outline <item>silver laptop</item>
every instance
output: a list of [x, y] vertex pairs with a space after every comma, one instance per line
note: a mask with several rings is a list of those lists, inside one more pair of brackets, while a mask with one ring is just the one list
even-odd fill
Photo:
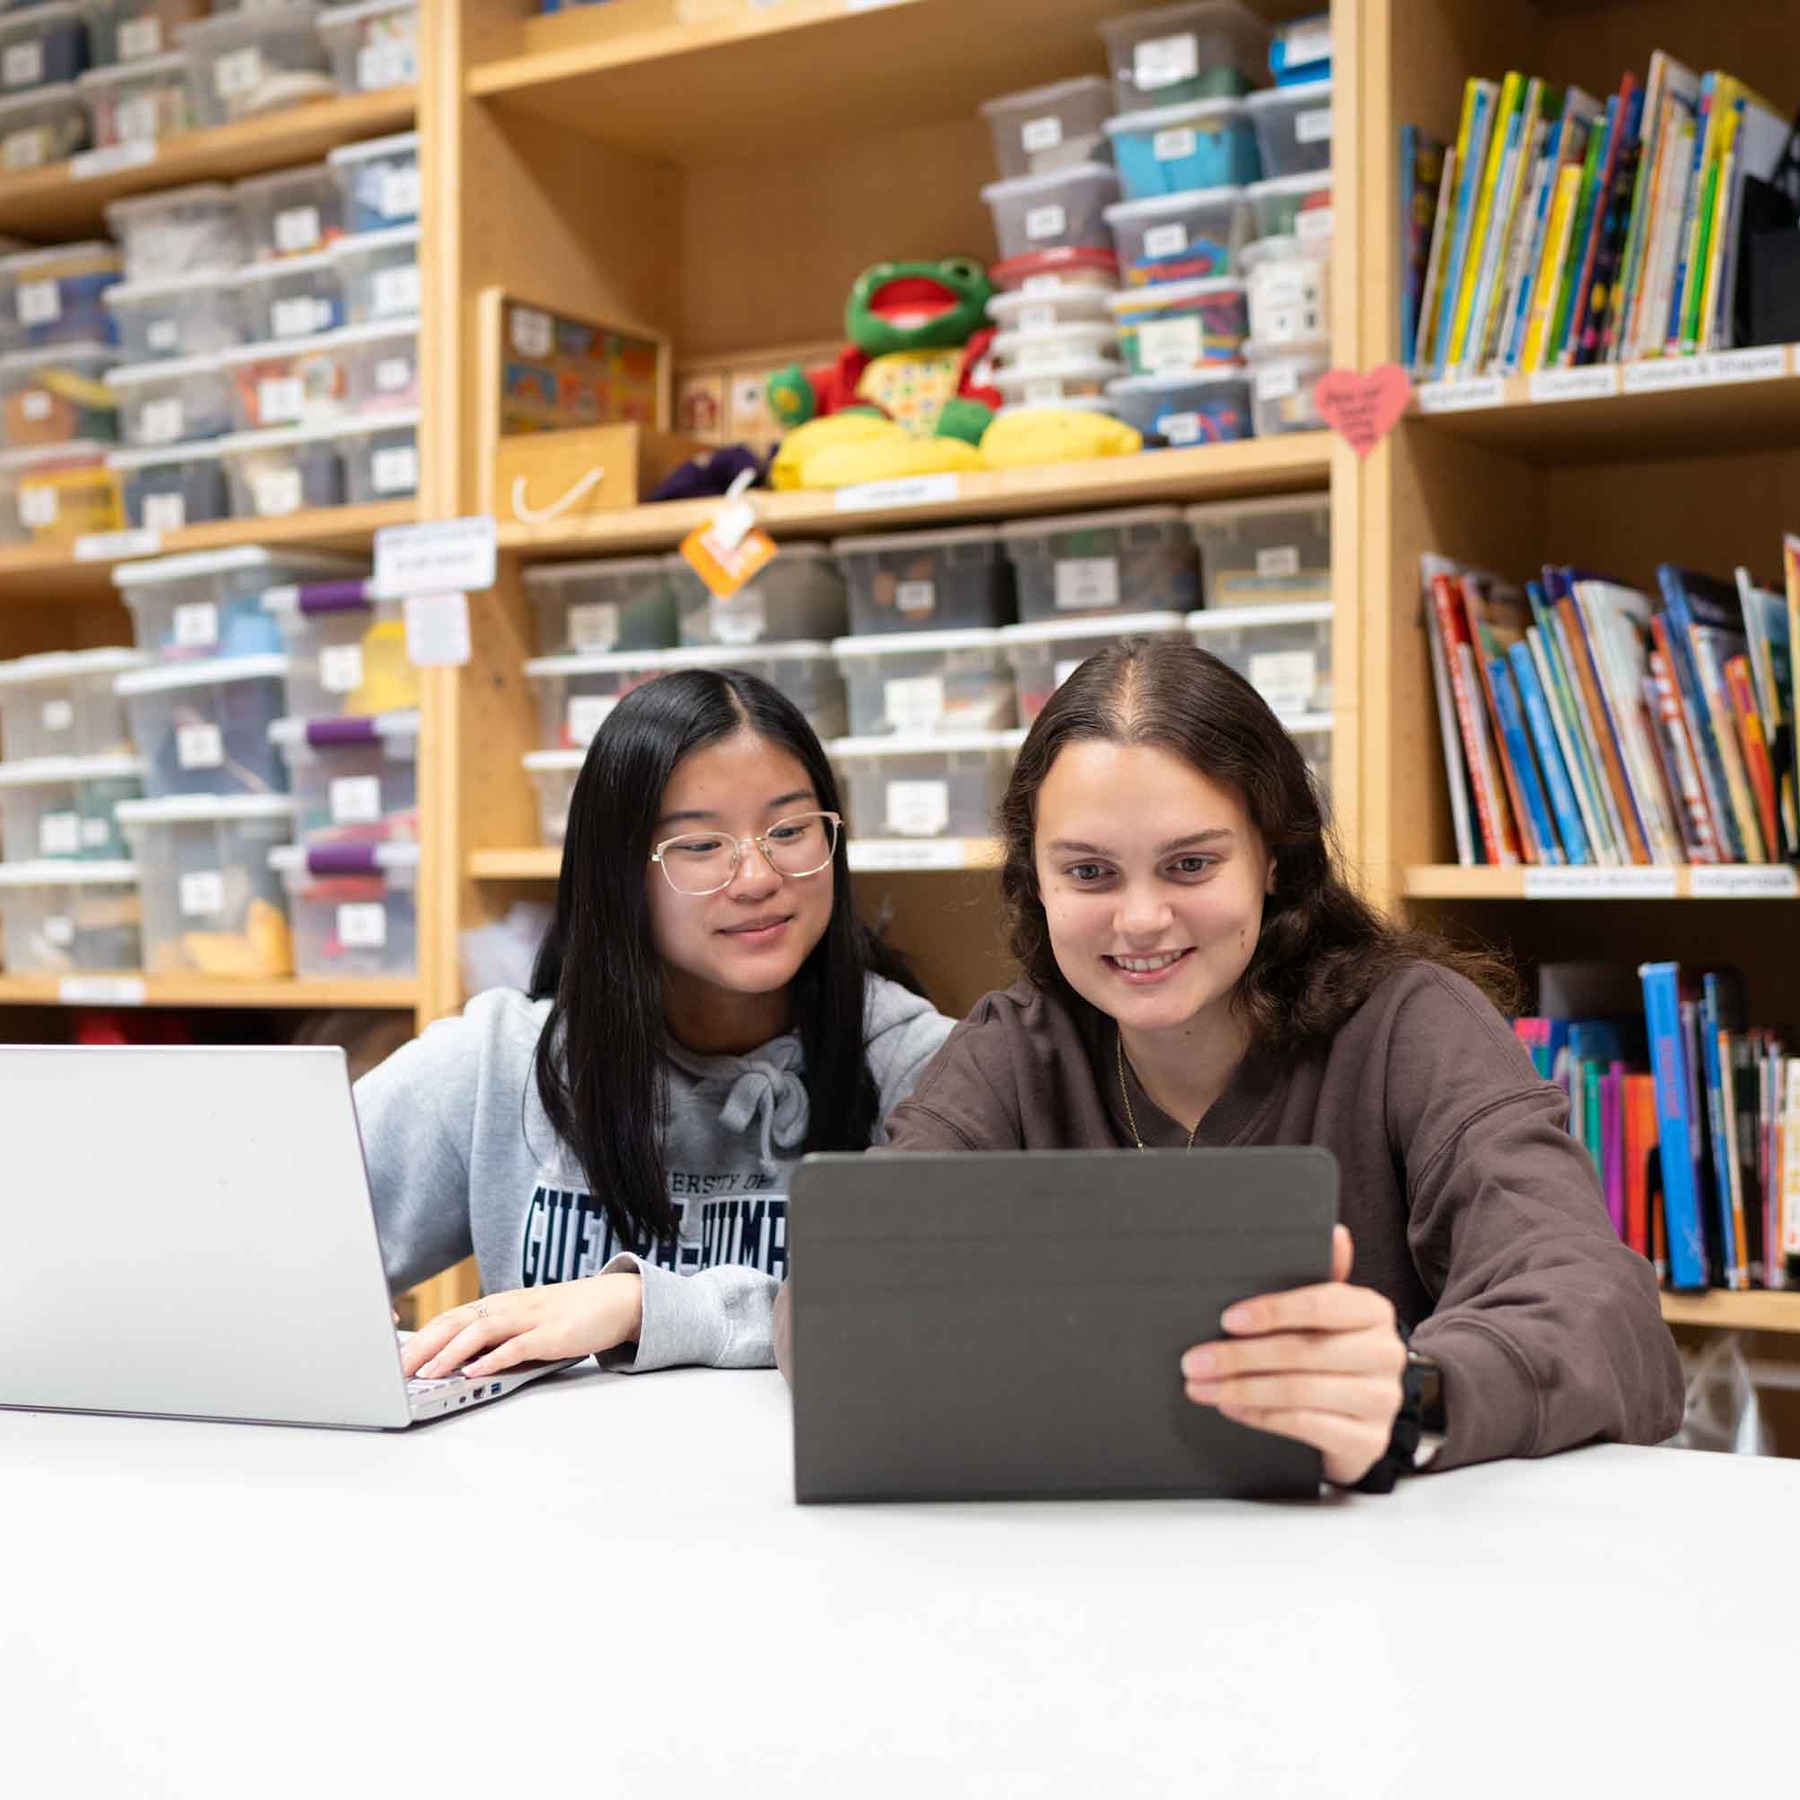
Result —
[[403, 1377], [344, 1054], [336, 1047], [250, 1048], [0, 1046], [0, 1407], [88, 1411], [390, 1430], [483, 1405], [569, 1362], [541, 1363], [480, 1380], [409, 1381]]

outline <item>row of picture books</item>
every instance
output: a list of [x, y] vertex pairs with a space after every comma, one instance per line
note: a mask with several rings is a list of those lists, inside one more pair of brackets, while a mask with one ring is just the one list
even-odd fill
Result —
[[1653, 1263], [1660, 1281], [1676, 1290], [1800, 1287], [1800, 1055], [1788, 1055], [1779, 1033], [1748, 1027], [1744, 983], [1734, 970], [1716, 970], [1691, 977], [1673, 962], [1642, 964], [1633, 985], [1629, 970], [1613, 965], [1546, 964], [1540, 974], [1538, 1015], [1516, 1019], [1514, 1029], [1541, 1075], [1562, 1085], [1570, 1099], [1570, 1127], [1596, 1163], [1612, 1224], [1624, 1241]]
[[1800, 536], [1789, 534], [1783, 545], [1784, 591], [1767, 588], [1741, 567], [1731, 582], [1669, 564], [1658, 566], [1656, 595], [1575, 568], [1547, 566], [1521, 587], [1434, 553], [1421, 558], [1423, 605], [1459, 861], [1466, 865], [1594, 866], [1766, 863], [1800, 860], [1800, 772], [1796, 768], [1800, 619]]
[[1604, 101], [1572, 85], [1560, 92], [1540, 78], [1509, 71], [1500, 82], [1475, 77], [1466, 83], [1455, 142], [1447, 146], [1408, 126], [1401, 140], [1402, 361], [1421, 376], [1441, 378], [1537, 371], [1724, 349], [1754, 341], [1739, 280], [1743, 234], [1784, 205], [1774, 182], [1787, 158], [1788, 122], [1737, 77], [1720, 69], [1699, 75], [1659, 50], [1642, 79], [1630, 72]]

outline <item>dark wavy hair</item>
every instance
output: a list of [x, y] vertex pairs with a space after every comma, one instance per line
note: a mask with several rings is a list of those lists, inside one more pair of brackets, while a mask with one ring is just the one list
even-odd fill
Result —
[[[771, 685], [742, 671], [676, 671], [636, 688], [614, 709], [592, 741], [573, 792], [553, 918], [532, 970], [531, 996], [552, 1001], [534, 1055], [537, 1092], [550, 1122], [577, 1159], [618, 1240], [641, 1251], [673, 1234], [678, 1221], [668, 1199], [660, 1137], [667, 1121], [661, 969], [652, 938], [646, 877], [665, 785], [684, 756], [746, 728], [789, 753], [804, 767], [821, 809], [843, 812], [835, 780], [819, 740], [798, 708]], [[870, 973], [915, 985], [903, 962], [860, 923], [854, 911], [845, 840], [841, 835], [833, 865], [834, 893], [829, 924], [790, 985], [793, 1022], [801, 1042], [810, 1115], [805, 1151], [862, 1150], [870, 1144], [878, 1118], [878, 1095], [865, 1055], [864, 992]]]
[[1002, 882], [1014, 955], [1038, 987], [1076, 999], [1056, 964], [1035, 871], [1034, 836], [1037, 793], [1063, 747], [1084, 740], [1160, 746], [1238, 796], [1272, 860], [1274, 886], [1265, 901], [1260, 936], [1233, 1001], [1256, 1049], [1284, 1058], [1322, 1047], [1385, 977], [1408, 962], [1432, 960], [1470, 978], [1504, 1009], [1516, 999], [1516, 979], [1497, 957], [1460, 952], [1432, 935], [1396, 928], [1353, 892], [1339, 871], [1317, 789], [1301, 751], [1256, 690], [1230, 666], [1190, 643], [1129, 638], [1086, 659], [1045, 704], [1020, 751], [1000, 813], [1004, 850]]

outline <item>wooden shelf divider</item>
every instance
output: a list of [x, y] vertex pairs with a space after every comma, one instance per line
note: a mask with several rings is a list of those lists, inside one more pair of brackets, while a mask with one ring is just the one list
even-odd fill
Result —
[[1800, 1333], [1800, 1292], [1770, 1291], [1739, 1292], [1715, 1290], [1697, 1294], [1665, 1293], [1660, 1297], [1663, 1317], [1670, 1325]]
[[195, 975], [160, 976], [122, 973], [60, 976], [0, 975], [0, 1005], [130, 1007], [413, 1010], [420, 987], [415, 979], [313, 980], [294, 978], [233, 979]]

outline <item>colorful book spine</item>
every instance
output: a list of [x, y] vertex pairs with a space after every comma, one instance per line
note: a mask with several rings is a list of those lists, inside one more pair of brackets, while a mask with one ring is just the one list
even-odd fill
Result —
[[1502, 172], [1516, 149], [1525, 79], [1514, 70], [1504, 76], [1495, 108], [1459, 280], [1447, 354], [1447, 367], [1453, 370], [1464, 365], [1474, 310], [1495, 218]]
[[1748, 1287], [1733, 1176], [1731, 1145], [1735, 1137], [1735, 1124], [1727, 1110], [1726, 1069], [1728, 1053], [1722, 1043], [1720, 983], [1715, 972], [1703, 974], [1700, 1028], [1708, 1137], [1711, 1149], [1720, 1245], [1722, 1249], [1725, 1287], [1737, 1291]]
[[1510, 645], [1508, 654], [1557, 830], [1568, 863], [1586, 865], [1592, 858], [1587, 835], [1533, 655], [1532, 644], [1527, 640]]
[[1562, 624], [1576, 681], [1592, 727], [1607, 787], [1612, 796], [1628, 860], [1634, 865], [1648, 865], [1652, 860], [1602, 692], [1599, 677], [1574, 598], [1566, 596], [1555, 602], [1555, 609]]
[[1679, 1014], [1679, 972], [1677, 964], [1666, 962], [1640, 965], [1639, 976], [1643, 991], [1652, 1073], [1655, 1083], [1656, 1115], [1670, 1286], [1678, 1290], [1699, 1290], [1707, 1286], [1707, 1260], [1692, 1150], [1694, 1127], [1688, 1104], [1689, 1086]]
[[1727, 659], [1723, 671], [1747, 776], [1765, 843], [1772, 848], [1780, 843], [1774, 772], [1753, 687], [1747, 655]]
[[1565, 164], [1557, 176], [1546, 233], [1533, 284], [1521, 366], [1525, 371], [1535, 371], [1546, 366], [1561, 270], [1573, 229], [1583, 170], [1580, 164]]
[[1512, 772], [1514, 790], [1521, 796], [1530, 821], [1535, 850], [1540, 863], [1559, 867], [1567, 860], [1550, 814], [1550, 807], [1531, 746], [1521, 701], [1508, 660], [1497, 656], [1488, 661], [1488, 677], [1502, 749]]
[[1625, 1190], [1625, 1241], [1634, 1251], [1648, 1259], [1653, 1255], [1650, 1221], [1651, 1163], [1657, 1152], [1656, 1087], [1654, 1076], [1634, 1072], [1626, 1074], [1623, 1085], [1623, 1143]]
[[1475, 800], [1480, 833], [1488, 863], [1515, 867], [1521, 860], [1520, 846], [1504, 787], [1500, 781], [1482, 707], [1482, 692], [1456, 578], [1442, 574], [1432, 581], [1432, 600], [1443, 636], [1453, 697]]
[[1648, 701], [1667, 747], [1667, 759], [1679, 799], [1683, 839], [1690, 862], [1711, 864], [1723, 861], [1701, 779], [1701, 775], [1663, 644], [1663, 622], [1660, 617], [1651, 622], [1659, 646], [1651, 654]]
[[1610, 97], [1598, 131], [1590, 138], [1569, 242], [1560, 271], [1555, 306], [1545, 353], [1545, 367], [1559, 366], [1564, 359], [1587, 259], [1590, 234], [1596, 220], [1604, 171], [1610, 166], [1611, 146], [1621, 126], [1617, 96]]
[[1602, 244], [1613, 208], [1627, 147], [1636, 143], [1642, 99], [1634, 76], [1626, 74], [1612, 106], [1612, 125], [1594, 191], [1594, 201], [1577, 267], [1569, 328], [1560, 352], [1560, 363], [1569, 367], [1579, 360], [1578, 352], [1587, 329]]
[[1745, 861], [1745, 851], [1730, 802], [1725, 766], [1709, 726], [1710, 714], [1694, 660], [1691, 636], [1696, 623], [1688, 595], [1688, 572], [1665, 562], [1656, 568], [1667, 624], [1663, 645], [1670, 656], [1672, 672], [1690, 730], [1725, 861]]

